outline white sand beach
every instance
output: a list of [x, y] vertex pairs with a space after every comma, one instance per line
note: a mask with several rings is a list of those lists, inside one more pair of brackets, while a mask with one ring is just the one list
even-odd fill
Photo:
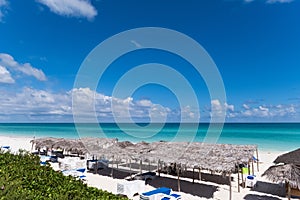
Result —
[[[183, 192], [176, 192], [177, 177], [161, 174], [161, 176], [156, 179], [149, 185], [145, 185], [145, 191], [153, 190], [155, 185], [165, 184], [164, 187], [175, 187], [174, 192], [181, 194], [183, 200], [217, 199], [218, 200], [229, 199], [229, 186], [225, 184], [218, 184], [213, 182], [196, 180], [193, 185], [191, 178], [181, 178]], [[237, 200], [243, 199], [250, 200], [260, 199], [279, 200], [288, 199], [277, 195], [281, 192], [278, 184], [272, 183], [261, 177], [261, 174], [270, 166], [277, 156], [287, 152], [263, 151], [259, 151], [259, 172], [255, 171], [255, 175], [257, 176], [258, 186], [256, 189], [246, 188], [240, 188], [240, 192], [238, 192], [237, 174], [233, 174], [232, 189], [232, 199]], [[95, 174], [91, 173], [87, 173], [87, 185], [111, 192], [116, 194], [117, 190], [117, 184], [122, 179], [112, 178], [108, 176]], [[0, 146], [10, 146], [12, 151], [15, 152], [19, 149], [23, 149], [31, 151], [32, 146], [30, 142], [33, 138], [22, 137], [0, 136]], [[135, 200], [139, 199], [139, 195], [132, 198]], [[185, 192], [190, 191], [192, 192]]]

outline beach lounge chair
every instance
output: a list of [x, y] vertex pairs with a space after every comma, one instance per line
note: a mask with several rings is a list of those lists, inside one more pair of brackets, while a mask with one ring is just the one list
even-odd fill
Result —
[[166, 196], [166, 195], [170, 195], [172, 191], [170, 188], [161, 187], [163, 188], [160, 188], [147, 192], [141, 194], [140, 196], [140, 200], [160, 200]]
[[167, 195], [160, 200], [180, 200], [181, 199], [181, 195], [173, 193], [174, 194]]
[[82, 173], [83, 173], [87, 170], [84, 168], [79, 168], [75, 170]]
[[82, 175], [78, 177], [80, 179], [78, 180], [86, 181], [87, 180], [85, 175]]
[[124, 181], [126, 180], [117, 183], [117, 194], [125, 195], [130, 198], [131, 198], [136, 194], [138, 194], [144, 191], [145, 187], [145, 185], [144, 181], [139, 180], [129, 181]]
[[147, 181], [148, 180], [152, 180], [156, 178], [156, 173], [154, 172], [145, 172], [147, 173], [137, 174], [134, 176], [135, 181], [136, 180], [143, 180]]
[[45, 161], [41, 161], [40, 164], [42, 166], [46, 166], [47, 162]]

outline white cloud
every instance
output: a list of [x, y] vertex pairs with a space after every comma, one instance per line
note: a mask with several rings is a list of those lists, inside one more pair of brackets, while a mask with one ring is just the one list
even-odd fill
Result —
[[0, 53], [0, 64], [1, 64], [8, 69], [10, 69], [14, 71], [21, 72], [26, 75], [35, 77], [38, 80], [42, 81], [46, 81], [47, 79], [45, 75], [42, 70], [35, 68], [28, 63], [23, 64], [19, 63], [16, 61], [14, 59], [11, 55], [3, 53]]
[[224, 106], [225, 104], [225, 108], [227, 111], [234, 112], [234, 105], [229, 105], [229, 104], [225, 102]]
[[74, 111], [78, 119], [82, 119], [87, 120], [91, 117], [95, 116], [105, 121], [109, 121], [115, 120], [123, 122], [129, 122], [132, 118], [137, 119], [144, 120], [148, 120], [151, 118], [152, 121], [158, 122], [165, 119], [171, 113], [170, 109], [159, 104], [155, 104], [151, 101], [146, 99], [136, 101], [131, 97], [126, 98], [122, 99], [109, 96], [95, 92], [88, 88], [75, 88], [67, 94], [73, 95], [73, 107], [74, 105], [73, 113]]
[[[67, 92], [59, 93], [43, 90], [39, 90], [31, 88], [25, 87], [20, 92], [16, 93], [1, 90], [0, 103], [1, 116], [9, 118], [14, 121], [16, 116], [22, 117], [23, 121], [43, 121], [47, 122], [52, 121], [72, 121], [73, 111], [79, 120], [80, 121], [87, 122], [96, 117], [99, 121], [106, 122], [112, 122], [117, 119], [121, 122], [129, 122], [130, 119], [134, 119], [134, 121], [145, 122], [149, 121], [156, 122], [165, 122], [170, 120], [179, 119], [181, 115], [183, 122], [198, 122], [199, 118], [199, 111], [189, 106], [182, 108], [180, 113], [167, 107], [154, 103], [150, 100], [144, 100], [136, 101], [130, 97], [122, 99], [104, 95], [87, 88], [75, 88]], [[73, 105], [72, 102], [72, 96], [73, 98]], [[130, 114], [128, 115], [128, 109]]]
[[247, 110], [251, 109], [250, 108], [250, 106], [246, 104], [243, 104], [242, 107]]
[[97, 15], [97, 11], [95, 7], [87, 0], [38, 0], [36, 1], [40, 3], [47, 6], [53, 12], [59, 15], [73, 17], [86, 18], [90, 20], [91, 20]]
[[181, 117], [183, 122], [196, 122], [200, 120], [200, 113], [198, 108], [193, 108], [190, 106], [184, 106], [181, 110]]
[[8, 6], [8, 2], [5, 0], [0, 0], [0, 22], [2, 22], [3, 21], [4, 13], [6, 10]]
[[0, 83], [15, 83], [15, 81], [11, 76], [10, 72], [4, 67], [0, 65]]
[[[73, 121], [72, 114], [76, 111], [77, 116], [80, 116], [83, 121], [89, 121], [92, 117], [96, 117], [100, 122], [113, 122], [116, 117], [123, 122], [128, 122], [130, 118], [140, 122], [146, 122], [152, 119], [152, 122], [163, 122], [167, 121], [171, 122], [198, 122], [200, 115], [199, 108], [195, 108], [191, 106], [185, 106], [179, 109], [173, 109], [154, 103], [150, 100], [136, 100], [130, 97], [122, 99], [109, 96], [96, 92], [88, 88], [75, 88], [67, 92], [63, 92], [59, 93], [50, 91], [33, 89], [33, 88], [24, 87], [20, 92], [10, 91], [0, 87], [0, 108], [1, 112], [0, 117], [0, 121], [15, 121], [16, 117], [22, 118], [22, 121], [42, 121], [46, 122], [57, 121]], [[216, 120], [226, 108], [226, 119], [234, 122], [245, 121], [249, 122], [254, 121], [269, 122], [274, 120], [279, 121], [300, 120], [299, 111], [300, 105], [288, 105], [284, 104], [272, 105], [243, 106], [236, 106], [226, 103], [222, 104], [219, 100], [212, 100], [211, 103], [212, 110], [211, 114], [216, 114]], [[72, 108], [72, 95], [77, 104], [74, 105], [77, 109]], [[5, 71], [5, 67], [0, 67], [0, 77]], [[235, 107], [242, 108], [236, 111]], [[128, 117], [128, 109], [130, 114]]]
[[[223, 106], [220, 101], [217, 99], [213, 99], [215, 100], [211, 100], [211, 117], [221, 117], [225, 115], [225, 116], [229, 117], [233, 117], [234, 115], [234, 105], [228, 104], [226, 101]], [[227, 114], [225, 113], [228, 112]]]
[[296, 109], [294, 105], [287, 105], [279, 104], [279, 105], [272, 106], [274, 105], [265, 106], [267, 105], [261, 105], [257, 107], [252, 108], [248, 107], [244, 107], [245, 110], [241, 111], [239, 117], [246, 117], [250, 119], [256, 118], [263, 119], [271, 119], [283, 117], [290, 117], [296, 114]]
[[143, 100], [137, 101], [137, 105], [143, 106], [144, 107], [148, 107], [152, 106], [152, 102], [150, 100], [144, 99]]

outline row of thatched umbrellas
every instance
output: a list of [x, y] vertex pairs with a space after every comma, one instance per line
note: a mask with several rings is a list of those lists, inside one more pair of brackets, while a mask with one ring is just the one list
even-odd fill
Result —
[[231, 173], [235, 173], [237, 168], [235, 168], [241, 164], [249, 164], [249, 162], [253, 157], [255, 150], [257, 153], [257, 146], [253, 145], [212, 144], [196, 142], [191, 143], [185, 142], [166, 142], [162, 141], [149, 143], [141, 142], [134, 144], [128, 141], [118, 142], [118, 139], [95, 138], [69, 139], [55, 138], [40, 138], [31, 141], [36, 150], [44, 148], [48, 149], [59, 148], [67, 152], [79, 154], [86, 154], [88, 153], [98, 158], [104, 158], [110, 160], [127, 161], [138, 161], [142, 162], [155, 163], [159, 166], [166, 164], [177, 163], [178, 183], [178, 190], [180, 191], [180, 180], [178, 167], [184, 165], [186, 168], [199, 169], [199, 175], [201, 170], [208, 170], [210, 171], [229, 175], [230, 185], [230, 200], [231, 198]]
[[111, 160], [111, 159], [126, 160], [139, 160], [146, 162], [156, 163], [160, 161], [168, 164], [171, 163], [181, 163], [189, 167], [193, 168], [195, 167], [215, 172], [230, 173], [235, 172], [237, 164], [247, 164], [252, 158], [257, 147], [253, 145], [241, 145], [219, 144], [211, 144], [195, 142], [194, 143], [182, 142], [153, 142], [151, 143], [141, 142], [134, 144], [128, 141], [120, 142], [116, 139], [98, 138], [67, 139], [59, 138], [40, 138], [31, 141], [37, 150], [42, 148], [53, 149], [60, 148], [67, 152], [78, 154], [86, 154], [86, 153]]
[[[66, 139], [60, 138], [40, 138], [31, 141], [33, 145], [37, 149], [62, 149], [66, 152], [78, 154], [88, 154], [111, 160], [130, 160], [153, 163], [163, 163], [167, 164], [174, 163], [178, 163], [183, 164], [187, 167], [200, 169], [229, 174], [234, 173], [238, 164], [248, 164], [253, 157], [255, 150], [257, 154], [257, 147], [253, 145], [210, 144], [196, 142], [192, 143], [182, 142], [166, 142], [162, 141], [149, 143], [141, 142], [134, 144], [128, 141], [119, 142], [117, 139], [99, 138]], [[300, 190], [300, 149], [279, 156], [274, 162], [276, 165], [270, 167], [263, 175], [273, 182], [283, 182], [287, 183], [288, 189], [288, 196], [290, 199], [290, 188], [296, 188]]]

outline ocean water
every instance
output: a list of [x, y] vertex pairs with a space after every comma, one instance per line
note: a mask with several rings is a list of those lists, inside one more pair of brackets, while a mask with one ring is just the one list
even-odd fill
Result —
[[98, 137], [117, 138], [121, 141], [127, 140], [133, 142], [145, 141], [148, 142], [164, 140], [162, 141], [195, 141], [199, 142], [203, 141], [232, 144], [254, 144], [258, 145], [259, 149], [277, 151], [288, 151], [300, 148], [300, 123], [227, 123], [221, 128], [220, 124], [213, 125], [212, 129], [208, 129], [210, 125], [206, 123], [196, 124], [181, 124], [177, 123], [157, 124], [122, 124], [118, 125], [113, 123], [93, 124], [54, 123], [2, 123], [0, 126], [0, 135], [10, 136], [45, 137], [60, 137], [69, 138], [92, 137]]

